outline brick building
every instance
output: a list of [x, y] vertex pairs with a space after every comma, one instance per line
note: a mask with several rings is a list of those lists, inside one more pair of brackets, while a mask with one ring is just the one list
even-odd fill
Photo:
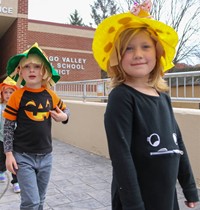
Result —
[[38, 42], [39, 46], [45, 51], [52, 64], [58, 71], [61, 76], [61, 81], [72, 81], [93, 79], [97, 79], [101, 78], [101, 71], [93, 57], [92, 50], [92, 42], [95, 28], [83, 27], [64, 24], [60, 24], [48, 22], [33, 20], [28, 19], [28, 0], [0, 0], [0, 82], [6, 77], [6, 64], [9, 58], [14, 55], [22, 52], [36, 42]]

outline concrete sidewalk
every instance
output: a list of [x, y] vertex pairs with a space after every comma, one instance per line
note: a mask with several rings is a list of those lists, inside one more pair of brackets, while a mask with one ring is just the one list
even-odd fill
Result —
[[[54, 148], [53, 152], [54, 156], [54, 160], [52, 173], [45, 204], [45, 210], [111, 210], [110, 203], [110, 194], [111, 172], [112, 168], [109, 160], [103, 157], [98, 156], [64, 143], [54, 139], [53, 144]], [[8, 180], [6, 183], [0, 183], [0, 210], [18, 210], [20, 202], [20, 194], [16, 194], [12, 191], [12, 187], [10, 185], [10, 174], [7, 172]], [[178, 185], [177, 185], [180, 207], [181, 210], [190, 210], [184, 206], [184, 198]], [[200, 210], [200, 205], [198, 205], [194, 210]]]

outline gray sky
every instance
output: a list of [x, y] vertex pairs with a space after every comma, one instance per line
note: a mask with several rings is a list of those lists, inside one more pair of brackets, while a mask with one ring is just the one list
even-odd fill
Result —
[[94, 23], [93, 22], [91, 18], [90, 13], [91, 10], [89, 4], [93, 5], [94, 0], [29, 0], [29, 5], [28, 18], [31, 19], [42, 20], [51, 22], [64, 23], [69, 23], [69, 20], [70, 14], [74, 13], [75, 9], [77, 10], [84, 23], [89, 25], [90, 22]]

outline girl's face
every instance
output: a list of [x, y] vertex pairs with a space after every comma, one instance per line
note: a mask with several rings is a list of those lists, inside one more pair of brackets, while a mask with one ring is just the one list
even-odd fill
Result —
[[122, 66], [126, 74], [126, 81], [137, 80], [141, 80], [141, 79], [146, 82], [148, 82], [149, 77], [150, 73], [154, 68], [156, 64], [156, 50], [154, 42], [148, 34], [142, 31], [138, 33], [130, 40], [130, 41], [126, 49], [122, 59]]
[[7, 103], [11, 95], [14, 91], [15, 90], [11, 88], [7, 88], [3, 90], [2, 93], [3, 103]]
[[27, 63], [23, 66], [21, 67], [21, 71], [20, 73], [22, 77], [26, 82], [26, 86], [30, 88], [36, 89], [41, 87], [42, 83], [43, 72], [42, 71], [43, 65], [41, 64], [34, 63], [30, 62], [32, 63]]

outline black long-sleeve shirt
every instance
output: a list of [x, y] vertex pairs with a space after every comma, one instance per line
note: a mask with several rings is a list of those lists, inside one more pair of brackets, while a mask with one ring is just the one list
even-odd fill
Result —
[[176, 192], [176, 183], [178, 179], [183, 189], [184, 195], [188, 201], [198, 201], [198, 196], [196, 187], [189, 161], [179, 128], [176, 122], [169, 97], [164, 93], [160, 93], [158, 97], [144, 94], [124, 84], [113, 89], [110, 94], [105, 114], [105, 126], [108, 142], [109, 152], [113, 167], [112, 198], [112, 210], [179, 210]]

